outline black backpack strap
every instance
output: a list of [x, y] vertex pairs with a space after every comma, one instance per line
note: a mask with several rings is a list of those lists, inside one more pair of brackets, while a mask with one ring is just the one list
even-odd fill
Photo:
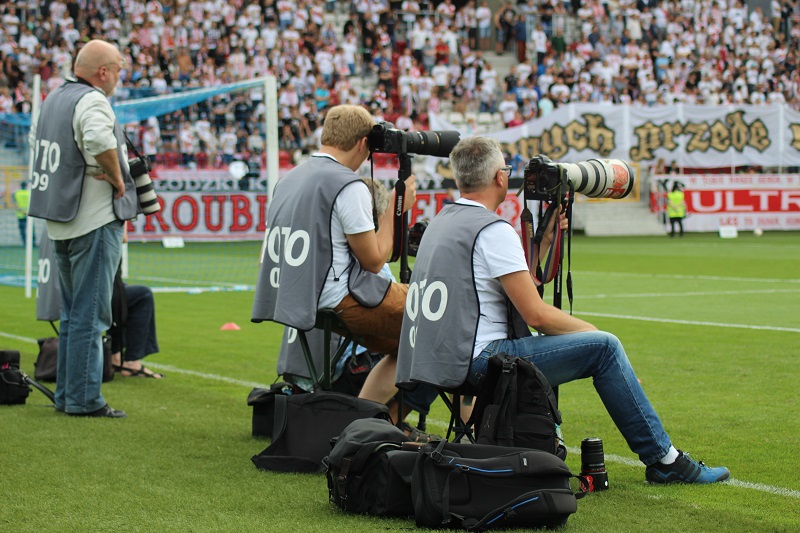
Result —
[[264, 470], [287, 472], [314, 473], [320, 472], [320, 464], [313, 460], [299, 456], [277, 455], [277, 453], [285, 453], [286, 446], [284, 442], [287, 424], [288, 404], [288, 396], [281, 394], [275, 394], [273, 436], [271, 445], [259, 454], [253, 456], [251, 460], [257, 468]]
[[536, 500], [542, 497], [542, 491], [531, 491], [521, 495], [506, 503], [494, 509], [478, 520], [472, 519], [463, 524], [468, 531], [483, 531], [496, 526], [502, 527], [504, 517], [512, 516], [516, 508]]
[[341, 462], [339, 474], [336, 477], [335, 481], [338, 487], [339, 498], [342, 503], [342, 507], [346, 509], [348, 475], [351, 473], [358, 473], [362, 471], [365, 464], [369, 457], [379, 448], [389, 445], [394, 445], [397, 449], [401, 449], [401, 445], [397, 443], [377, 441], [364, 444], [355, 455], [343, 458]]
[[30, 386], [35, 388], [41, 392], [55, 405], [54, 393], [48, 388], [41, 384], [37, 382], [26, 373], [25, 372], [21, 372], [24, 382]]
[[273, 444], [281, 438], [285, 432], [287, 421], [288, 400], [288, 396], [281, 394], [275, 394], [273, 431], [272, 440]]
[[497, 441], [497, 445], [506, 446], [513, 446], [514, 438], [514, 429], [513, 424], [516, 417], [513, 411], [516, 410], [517, 400], [517, 372], [516, 357], [504, 356], [502, 360], [502, 366], [495, 392], [495, 400], [499, 405], [496, 422], [495, 437]]

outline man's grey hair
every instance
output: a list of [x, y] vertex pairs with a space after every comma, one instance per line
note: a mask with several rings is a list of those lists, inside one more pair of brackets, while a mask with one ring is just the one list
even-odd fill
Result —
[[484, 190], [491, 182], [499, 168], [505, 165], [500, 144], [493, 138], [475, 136], [460, 139], [450, 154], [450, 159], [456, 183], [461, 193]]

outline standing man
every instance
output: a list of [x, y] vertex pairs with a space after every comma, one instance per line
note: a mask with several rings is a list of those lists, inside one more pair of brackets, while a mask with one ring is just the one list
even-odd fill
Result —
[[[26, 243], [27, 218], [28, 214], [28, 208], [30, 201], [30, 192], [28, 189], [28, 184], [26, 180], [23, 180], [20, 185], [20, 189], [14, 192], [12, 196], [15, 206], [15, 212], [18, 219], [18, 223], [22, 246], [25, 247]], [[35, 246], [35, 234], [32, 241]]]
[[34, 173], [31, 188], [30, 216], [47, 219], [48, 236], [54, 241], [62, 298], [55, 409], [73, 416], [124, 418], [127, 414], [108, 406], [101, 393], [103, 353], [102, 335], [111, 325], [111, 298], [114, 275], [120, 261], [124, 220], [136, 218], [138, 207], [135, 185], [128, 169], [126, 140], [108, 100], [115, 90], [125, 63], [117, 47], [104, 41], [92, 40], [85, 44], [77, 55], [73, 69], [76, 79], [68, 81], [53, 92], [44, 102], [38, 123], [31, 136], [35, 143]]
[[[393, 209], [387, 209], [379, 218], [376, 232], [370, 189], [356, 173], [369, 154], [368, 136], [375, 120], [363, 106], [339, 105], [330, 109], [325, 118], [319, 152], [284, 176], [276, 185], [270, 207], [252, 316], [253, 323], [268, 320], [306, 331], [314, 328], [318, 309], [334, 309], [348, 329], [363, 339], [363, 345], [372, 351], [388, 354], [371, 372], [361, 392], [361, 398], [387, 403], [395, 394], [394, 373], [400, 328], [408, 285], [394, 283], [378, 275], [390, 254], [393, 243]], [[416, 177], [410, 176], [406, 181], [405, 211], [415, 203]]]
[[[478, 389], [483, 383], [491, 356], [498, 354], [517, 356], [538, 366], [552, 386], [589, 377], [618, 429], [646, 467], [645, 476], [650, 483], [711, 483], [727, 479], [730, 474], [726, 467], [711, 468], [675, 448], [640, 385], [618, 338], [543, 301], [539, 294], [515, 229], [494, 212], [507, 197], [511, 166], [506, 164], [498, 141], [487, 137], [462, 138], [449, 156], [461, 199], [443, 208], [429, 224], [419, 248], [407, 298], [398, 360], [397, 383], [402, 384], [420, 382], [455, 388], [468, 381]], [[541, 335], [532, 337], [527, 326], [535, 328]], [[545, 238], [540, 249], [546, 251], [550, 244]]]

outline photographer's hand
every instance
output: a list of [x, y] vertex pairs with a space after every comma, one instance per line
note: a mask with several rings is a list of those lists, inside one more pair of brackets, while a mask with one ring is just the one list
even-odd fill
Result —
[[116, 191], [114, 197], [116, 199], [122, 198], [125, 192], [125, 186], [123, 180], [117, 155], [116, 149], [111, 149], [95, 156], [97, 162], [105, 172], [94, 176], [95, 179], [106, 181], [112, 185]]
[[[538, 251], [538, 259], [540, 263], [546, 260], [548, 254], [552, 244], [555, 233], [554, 232], [554, 226], [556, 222], [556, 216], [550, 222], [547, 227]], [[557, 218], [560, 232], [568, 229], [568, 222], [565, 211], [562, 209]]]
[[408, 211], [413, 207], [416, 202], [416, 178], [414, 175], [410, 175], [409, 177], [405, 179], [406, 190], [406, 194], [404, 200], [404, 204], [403, 208], [404, 212]]

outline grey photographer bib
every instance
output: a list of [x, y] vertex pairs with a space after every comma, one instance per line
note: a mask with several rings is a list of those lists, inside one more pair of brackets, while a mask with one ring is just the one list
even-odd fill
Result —
[[[261, 263], [251, 319], [254, 323], [269, 320], [306, 331], [314, 328], [320, 295], [333, 260], [331, 236], [331, 222], [336, 199], [345, 186], [360, 180], [350, 169], [327, 157], [313, 157], [291, 171], [277, 183], [268, 215], [268, 224], [262, 249]], [[377, 307], [383, 300], [392, 282], [375, 274], [363, 270], [351, 253], [348, 290], [359, 304], [368, 308]]]
[[[84, 82], [78, 81], [68, 81], [56, 89], [43, 103], [36, 131], [34, 169], [29, 212], [31, 216], [58, 222], [71, 222], [79, 211], [87, 164], [75, 140], [72, 126], [75, 109], [79, 101], [90, 92], [99, 90]], [[111, 198], [115, 215], [119, 220], [128, 220], [137, 217], [138, 203], [135, 184], [129, 173], [127, 163], [124, 159], [122, 147], [126, 144], [121, 125], [115, 120], [114, 131], [117, 142], [116, 150], [125, 187], [125, 195], [117, 200]]]
[[[310, 380], [311, 378], [302, 349], [297, 330], [289, 327], [284, 327], [277, 368], [277, 374], [288, 380], [289, 376], [293, 376]], [[324, 335], [322, 331], [314, 329], [306, 333], [313, 364], [318, 377], [322, 376], [324, 368], [323, 364], [324, 354]], [[340, 339], [339, 335], [333, 333], [331, 337], [331, 356], [336, 352]]]
[[45, 228], [40, 240], [36, 302], [36, 310], [37, 320], [50, 321], [59, 321], [61, 312], [61, 298], [58, 268], [53, 242], [49, 237]]
[[[433, 219], [426, 230], [417, 255], [405, 305], [398, 356], [396, 380], [398, 385], [422, 382], [446, 388], [457, 388], [466, 380], [471, 362], [480, 316], [480, 304], [473, 273], [473, 252], [479, 234], [492, 223], [507, 223], [495, 213], [482, 207], [452, 203], [444, 207]], [[529, 335], [528, 328], [513, 309], [515, 336]]]

